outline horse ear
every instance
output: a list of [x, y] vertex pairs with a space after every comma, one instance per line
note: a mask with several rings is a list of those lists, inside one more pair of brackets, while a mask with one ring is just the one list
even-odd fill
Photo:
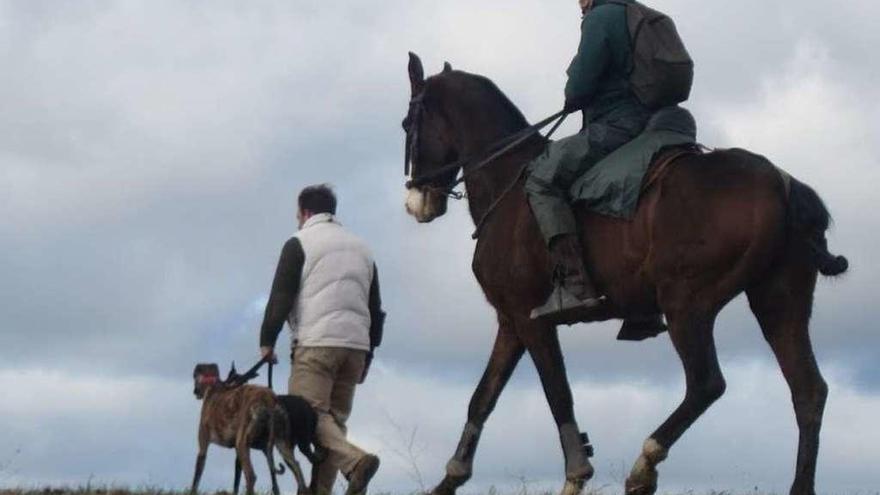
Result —
[[448, 61], [444, 63], [443, 71], [444, 73], [452, 71], [453, 69], [450, 63]]
[[411, 87], [411, 91], [413, 96], [421, 92], [424, 85], [424, 72], [421, 60], [415, 53], [409, 51], [409, 61], [408, 68]]

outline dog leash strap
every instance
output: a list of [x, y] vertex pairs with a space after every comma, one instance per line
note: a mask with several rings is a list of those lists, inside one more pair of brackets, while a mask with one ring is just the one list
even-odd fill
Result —
[[272, 391], [273, 387], [272, 383], [273, 373], [273, 365], [272, 360], [268, 361], [268, 372], [267, 374], [268, 386]]

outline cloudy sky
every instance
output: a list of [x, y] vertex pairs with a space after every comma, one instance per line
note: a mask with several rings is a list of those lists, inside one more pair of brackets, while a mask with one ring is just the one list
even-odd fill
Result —
[[[351, 425], [351, 437], [383, 458], [374, 488], [404, 493], [438, 481], [457, 441], [470, 397], [494, 338], [494, 318], [470, 273], [471, 223], [461, 203], [430, 225], [417, 225], [403, 211], [401, 120], [408, 102], [407, 50], [419, 52], [431, 74], [447, 60], [455, 67], [491, 77], [533, 122], [560, 108], [565, 68], [577, 43], [579, 15], [575, 0], [325, 2], [20, 1], [0, 1], [0, 350], [0, 486], [99, 483], [182, 488], [190, 481], [199, 404], [191, 395], [190, 369], [199, 360], [246, 366], [257, 359], [257, 331], [280, 247], [294, 231], [295, 195], [303, 185], [328, 181], [338, 189], [341, 221], [368, 240], [376, 251], [389, 316], [385, 339], [369, 382], [359, 390]], [[819, 190], [835, 216], [830, 245], [852, 261], [848, 275], [819, 283], [812, 332], [817, 355], [831, 389], [822, 439], [817, 487], [824, 493], [874, 493], [880, 482], [876, 467], [880, 457], [880, 379], [876, 292], [880, 269], [874, 250], [880, 223], [876, 210], [880, 63], [872, 49], [880, 44], [876, 2], [658, 0], [653, 5], [673, 15], [698, 65], [691, 107], [700, 124], [700, 141], [712, 147], [742, 146], [763, 154]], [[723, 311], [715, 331], [729, 392], [680, 440], [661, 469], [661, 489], [787, 490], [792, 478], [797, 436], [787, 388], [742, 297]], [[641, 344], [615, 342], [616, 323], [565, 328], [562, 337], [580, 425], [589, 431], [597, 450], [595, 487], [619, 485], [645, 438], [675, 406], [684, 392], [680, 365], [665, 335]], [[564, 472], [556, 432], [531, 363], [524, 359], [484, 430], [470, 491], [495, 486], [504, 491], [560, 487]], [[230, 487], [232, 455], [212, 449], [203, 488]]]

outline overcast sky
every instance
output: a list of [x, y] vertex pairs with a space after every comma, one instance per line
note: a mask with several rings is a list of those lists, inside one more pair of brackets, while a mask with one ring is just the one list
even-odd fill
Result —
[[[374, 246], [389, 319], [371, 378], [357, 393], [350, 436], [384, 459], [373, 490], [410, 491], [438, 481], [459, 437], [470, 398], [494, 339], [494, 318], [470, 272], [472, 227], [463, 202], [431, 225], [418, 225], [403, 212], [401, 120], [408, 104], [407, 50], [419, 52], [430, 75], [448, 61], [456, 68], [489, 76], [534, 122], [561, 107], [565, 68], [578, 43], [579, 13], [575, 0], [325, 2], [0, 1], [0, 418], [0, 486], [99, 483], [183, 488], [191, 479], [199, 403], [192, 397], [190, 373], [195, 362], [248, 365], [257, 359], [258, 328], [280, 247], [295, 230], [295, 195], [305, 184], [332, 182], [340, 198], [340, 220]], [[836, 220], [829, 237], [832, 250], [849, 256], [851, 271], [840, 279], [819, 281], [812, 330], [817, 355], [830, 388], [817, 479], [821, 493], [874, 493], [879, 484], [880, 382], [877, 294], [880, 266], [876, 256], [880, 73], [877, 2], [659, 0], [651, 5], [672, 14], [697, 64], [691, 107], [698, 121], [700, 141], [711, 147], [745, 147], [762, 154], [820, 191]], [[793, 476], [797, 436], [787, 388], [742, 297], [723, 311], [715, 330], [729, 391], [676, 445], [660, 470], [661, 489], [771, 490], [786, 492]], [[675, 406], [684, 392], [680, 365], [666, 336], [638, 344], [615, 342], [616, 322], [561, 330], [580, 426], [589, 431], [597, 450], [595, 487], [620, 484], [647, 436]], [[560, 488], [564, 464], [555, 428], [531, 362], [524, 359], [485, 428], [469, 490]], [[231, 488], [232, 455], [216, 447], [210, 452], [203, 488]], [[414, 433], [413, 453], [404, 452]]]

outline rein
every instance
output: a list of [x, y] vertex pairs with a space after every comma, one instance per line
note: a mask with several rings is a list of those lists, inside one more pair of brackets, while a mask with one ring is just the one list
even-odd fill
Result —
[[[555, 124], [544, 138], [549, 138], [561, 124], [568, 114], [564, 109], [539, 122], [501, 139], [488, 146], [487, 150], [473, 157], [467, 157], [445, 165], [420, 177], [409, 180], [404, 185], [408, 188], [427, 186], [434, 180], [460, 168], [462, 168], [462, 175], [446, 186], [428, 186], [438, 190], [455, 199], [462, 199], [464, 194], [453, 189], [475, 173], [501, 156], [509, 152], [550, 124]], [[410, 164], [418, 149], [421, 116], [424, 110], [423, 93], [412, 98], [410, 102], [411, 112], [414, 121], [411, 130], [407, 134], [405, 156], [405, 175], [409, 175], [411, 169]], [[478, 162], [467, 170], [467, 166], [474, 162]]]

